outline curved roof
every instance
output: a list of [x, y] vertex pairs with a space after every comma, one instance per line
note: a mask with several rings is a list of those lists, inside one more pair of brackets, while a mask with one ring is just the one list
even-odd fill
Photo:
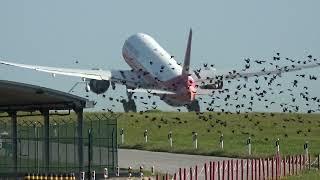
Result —
[[54, 110], [64, 110], [81, 108], [92, 107], [93, 103], [84, 98], [67, 93], [47, 88], [18, 82], [7, 81], [5, 80], [0, 80], [0, 111], [13, 111], [11, 110], [20, 111], [25, 111], [23, 110], [29, 111], [45, 109]]

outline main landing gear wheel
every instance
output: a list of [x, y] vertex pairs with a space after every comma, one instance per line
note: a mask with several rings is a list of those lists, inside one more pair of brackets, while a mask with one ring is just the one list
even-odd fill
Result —
[[121, 100], [121, 101], [123, 105], [124, 111], [127, 112], [131, 112], [129, 111], [133, 112], [137, 112], [137, 110], [135, 102], [132, 98], [133, 93], [127, 92], [128, 97], [128, 101], [124, 100], [126, 99]]
[[200, 108], [199, 101], [197, 100], [195, 100], [188, 105], [187, 106], [188, 111], [191, 112], [200, 112]]
[[122, 102], [123, 106], [125, 112], [131, 112], [129, 111], [133, 112], [137, 112], [136, 105], [134, 101], [134, 100], [131, 99], [127, 101], [123, 99], [121, 102]]

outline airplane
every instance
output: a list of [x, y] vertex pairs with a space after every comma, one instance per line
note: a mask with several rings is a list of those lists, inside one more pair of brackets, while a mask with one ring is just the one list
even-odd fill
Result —
[[246, 80], [251, 77], [256, 77], [266, 75], [280, 75], [287, 72], [297, 71], [308, 68], [320, 67], [320, 63], [314, 64], [285, 66], [271, 70], [265, 70], [254, 72], [248, 72], [242, 71], [238, 72], [234, 70], [223, 74], [217, 74], [216, 69], [210, 67], [205, 69], [200, 72], [190, 70], [191, 49], [192, 35], [192, 29], [190, 29], [183, 65], [178, 64], [174, 57], [166, 51], [150, 36], [144, 33], [138, 33], [131, 36], [126, 40], [123, 46], [122, 51], [123, 58], [132, 70], [112, 70], [108, 71], [99, 69], [84, 70], [86, 69], [74, 69], [51, 67], [32, 65], [14, 63], [0, 60], [0, 64], [30, 69], [43, 72], [50, 73], [54, 76], [57, 74], [70, 76], [81, 77], [86, 84], [86, 91], [91, 91], [97, 94], [103, 94], [109, 89], [110, 85], [114, 90], [116, 84], [124, 85], [126, 89], [128, 100], [122, 100], [124, 111], [127, 112], [131, 111], [136, 112], [136, 105], [133, 98], [133, 93], [147, 93], [158, 96], [163, 101], [169, 105], [176, 107], [185, 106], [188, 111], [200, 112], [200, 106], [196, 96], [212, 94], [214, 91], [223, 89], [223, 82], [229, 80], [242, 78]]

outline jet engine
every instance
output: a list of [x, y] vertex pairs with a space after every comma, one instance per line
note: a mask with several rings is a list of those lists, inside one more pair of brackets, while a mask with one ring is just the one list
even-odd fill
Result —
[[97, 94], [101, 94], [106, 92], [108, 89], [110, 85], [110, 81], [106, 80], [97, 80], [91, 79], [87, 85], [86, 87], [86, 91], [91, 91]]

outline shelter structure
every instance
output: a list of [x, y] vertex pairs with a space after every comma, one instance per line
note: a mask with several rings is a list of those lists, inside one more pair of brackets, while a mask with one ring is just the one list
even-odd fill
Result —
[[31, 112], [36, 111], [40, 111], [43, 117], [44, 127], [44, 145], [43, 150], [44, 164], [47, 169], [49, 168], [50, 159], [49, 128], [50, 112], [53, 110], [73, 110], [77, 116], [77, 137], [78, 147], [77, 145], [78, 156], [79, 172], [84, 170], [84, 153], [83, 130], [83, 109], [94, 107], [93, 102], [81, 97], [80, 97], [67, 93], [47, 88], [28, 84], [3, 80], [0, 80], [0, 111], [3, 115], [6, 112], [11, 119], [12, 152], [12, 159], [14, 172], [17, 172], [18, 147], [17, 136], [17, 112], [24, 111]]

